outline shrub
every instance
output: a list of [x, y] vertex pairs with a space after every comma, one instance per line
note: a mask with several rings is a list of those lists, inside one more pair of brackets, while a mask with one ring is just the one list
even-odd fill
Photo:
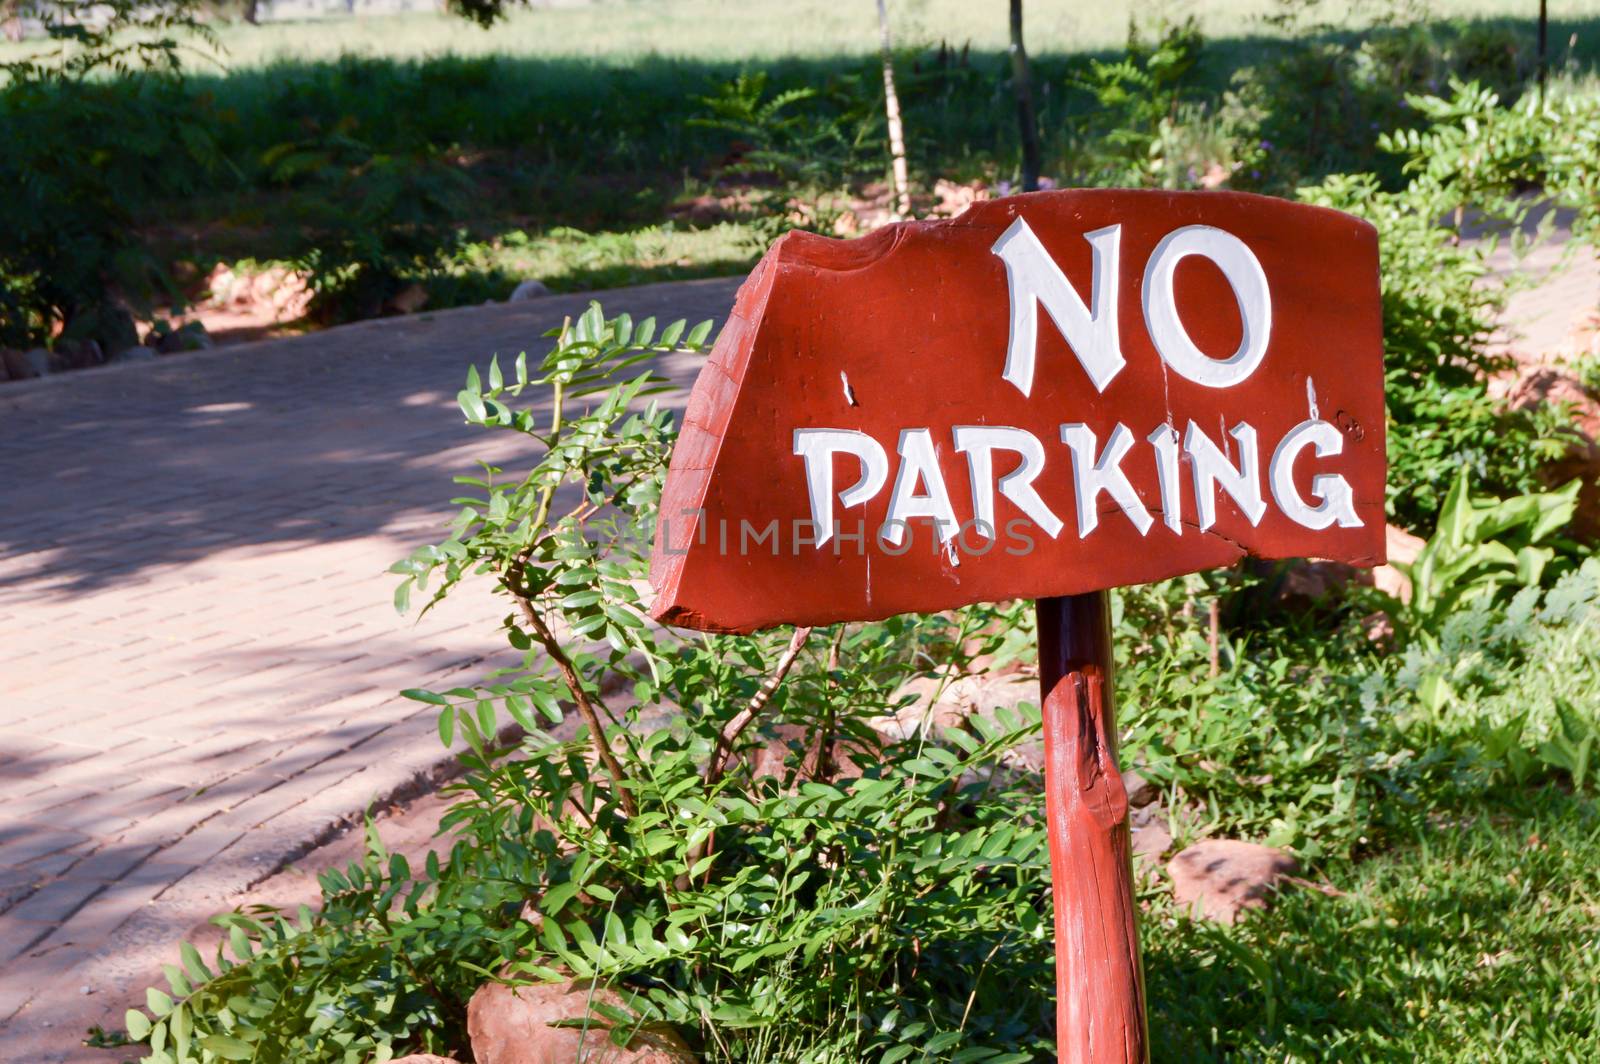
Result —
[[[464, 741], [466, 773], [442, 826], [458, 836], [449, 860], [414, 871], [375, 847], [365, 863], [323, 876], [325, 910], [292, 923], [257, 913], [225, 915], [233, 959], [218, 951], [215, 973], [191, 963], [148, 1003], [156, 1019], [131, 1014], [128, 1030], [152, 1045], [151, 1061], [228, 1059], [363, 1060], [395, 1050], [458, 1046], [463, 1005], [476, 981], [597, 977], [622, 991], [630, 1010], [605, 1019], [621, 1042], [640, 1024], [674, 1024], [710, 1059], [934, 1059], [959, 1043], [973, 1060], [1022, 1061], [1048, 1049], [1050, 939], [1043, 899], [1049, 883], [1042, 825], [1037, 780], [1006, 770], [1008, 751], [1038, 735], [1037, 710], [998, 708], [945, 735], [886, 741], [869, 721], [910, 701], [898, 693], [911, 676], [945, 677], [965, 653], [998, 647], [995, 608], [813, 632], [679, 638], [644, 626], [637, 585], [673, 431], [668, 416], [643, 402], [656, 384], [637, 364], [649, 353], [700, 343], [708, 330], [602, 318], [597, 306], [562, 332], [546, 360], [473, 373], [458, 399], [471, 424], [532, 435], [549, 449], [525, 478], [491, 468], [472, 478], [451, 538], [399, 563], [401, 606], [418, 590], [436, 601], [476, 574], [507, 600], [506, 638], [525, 653], [521, 668], [478, 687], [408, 693], [440, 708], [441, 738]], [[554, 400], [550, 421], [516, 400], [528, 389]], [[495, 739], [510, 720], [527, 731], [514, 757]], [[769, 767], [758, 773], [752, 752], [767, 748]]]
[[[195, 174], [216, 162], [215, 148], [205, 132], [205, 102], [188, 95], [177, 72], [184, 34], [205, 34], [185, 5], [136, 6], [124, 0], [103, 4], [59, 3], [44, 10], [62, 22], [53, 29], [66, 42], [0, 66], [0, 119], [7, 132], [0, 156], [0, 268], [0, 345], [27, 346], [44, 343], [63, 328], [63, 339], [111, 337], [126, 305], [147, 315], [149, 297], [169, 280], [135, 228], [135, 206], [157, 196], [179, 194], [194, 188]], [[75, 20], [92, 6], [96, 15], [86, 25]]]

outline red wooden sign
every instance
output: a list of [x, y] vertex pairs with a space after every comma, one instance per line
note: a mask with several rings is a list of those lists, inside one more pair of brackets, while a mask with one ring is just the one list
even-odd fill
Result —
[[745, 631], [781, 623], [820, 624], [1014, 598], [1066, 595], [1226, 565], [1246, 553], [1268, 558], [1315, 556], [1371, 566], [1384, 560], [1384, 417], [1375, 231], [1364, 222], [1330, 210], [1239, 193], [1054, 191], [981, 203], [952, 221], [897, 224], [848, 243], [796, 232], [778, 241], [750, 276], [692, 393], [664, 494], [653, 569], [659, 619], [693, 628]]
[[1228, 564], [1245, 553], [1268, 558], [1315, 556], [1371, 566], [1384, 560], [1384, 413], [1376, 232], [1366, 223], [1329, 210], [1242, 194], [1069, 190], [982, 203], [952, 221], [895, 225], [849, 243], [794, 232], [776, 243], [749, 278], [693, 390], [664, 491], [652, 570], [656, 617], [677, 625], [727, 631], [869, 619], [1019, 597], [1037, 597], [1046, 793], [1057, 943], [1057, 1048], [1064, 1061], [1141, 1063], [1148, 1057], [1124, 792], [1118, 770], [1107, 588]]

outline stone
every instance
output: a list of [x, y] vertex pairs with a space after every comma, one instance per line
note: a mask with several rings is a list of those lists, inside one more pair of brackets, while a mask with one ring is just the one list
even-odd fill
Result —
[[214, 342], [200, 321], [191, 321], [157, 338], [152, 346], [147, 337], [147, 344], [154, 347], [159, 354], [171, 354], [210, 349], [214, 347]]
[[18, 380], [37, 378], [47, 375], [51, 372], [51, 363], [50, 352], [43, 348], [36, 348], [26, 351], [6, 350], [4, 356], [7, 371], [11, 379]]
[[102, 364], [105, 360], [104, 353], [98, 341], [91, 339], [65, 341], [57, 345], [57, 354], [69, 369], [82, 369]]
[[1586, 387], [1567, 367], [1538, 364], [1527, 366], [1519, 364], [1516, 377], [1509, 381], [1504, 398], [1508, 408], [1519, 410], [1530, 410], [1545, 404], [1558, 404], [1565, 407], [1576, 434], [1562, 455], [1546, 464], [1540, 471], [1540, 479], [1549, 487], [1558, 487], [1577, 477], [1582, 482], [1572, 528], [1580, 537], [1591, 540], [1600, 539], [1600, 396]]
[[516, 286], [506, 302], [517, 302], [530, 300], [550, 295], [551, 293], [547, 286], [541, 281], [536, 279], [530, 279], [522, 281]]
[[1511, 386], [1505, 397], [1507, 406], [1515, 410], [1531, 410], [1546, 404], [1566, 405], [1576, 428], [1592, 439], [1600, 436], [1600, 403], [1575, 376], [1561, 368], [1542, 366], [1528, 371]]
[[1208, 919], [1231, 925], [1242, 910], [1265, 908], [1281, 880], [1297, 872], [1297, 861], [1285, 851], [1263, 845], [1228, 839], [1209, 839], [1193, 844], [1178, 854], [1167, 864], [1167, 873], [1172, 880], [1174, 900]]
[[989, 717], [996, 708], [1014, 709], [1022, 702], [1037, 704], [1041, 701], [1036, 677], [1013, 673], [996, 676], [965, 674], [943, 682], [939, 677], [923, 676], [910, 680], [895, 693], [898, 701], [910, 696], [914, 700], [893, 713], [874, 718], [871, 723], [874, 729], [888, 738], [902, 740], [914, 737], [926, 726], [935, 738], [943, 729], [960, 727], [969, 715], [979, 713]]
[[1141, 773], [1134, 769], [1128, 769], [1121, 773], [1129, 807], [1135, 810], [1151, 804], [1160, 796], [1160, 790], [1158, 786], [1144, 777]]
[[155, 349], [144, 346], [133, 346], [118, 352], [110, 357], [107, 361], [114, 364], [149, 361], [158, 357]]
[[[792, 724], [777, 724], [770, 729], [771, 733], [763, 745], [747, 754], [752, 777], [770, 776], [782, 780], [789, 769], [788, 762], [804, 745], [806, 754], [799, 764], [800, 776], [813, 780], [820, 774], [814, 736], [809, 728]], [[860, 776], [863, 764], [871, 764], [871, 755], [858, 744], [835, 740], [830, 751], [831, 778]]]
[[1136, 869], [1142, 873], [1152, 873], [1159, 867], [1160, 861], [1172, 844], [1172, 837], [1164, 817], [1155, 817], [1140, 826], [1132, 828], [1130, 835], [1131, 851]]
[[1394, 564], [1397, 563], [1408, 565], [1414, 562], [1426, 544], [1425, 540], [1393, 525], [1386, 525], [1386, 544], [1388, 563], [1372, 569], [1373, 586], [1403, 602], [1409, 602], [1412, 590], [1411, 579]]
[[[477, 1064], [600, 1064], [690, 1064], [695, 1058], [680, 1037], [669, 1027], [652, 1026], [636, 1033], [627, 1047], [616, 1046], [605, 1032], [610, 1023], [591, 1011], [591, 1002], [624, 1009], [623, 1000], [616, 992], [587, 981], [575, 981], [514, 987], [498, 982], [486, 983], [475, 992], [468, 1005], [468, 1028], [472, 1053]], [[580, 1019], [593, 1015], [598, 1026], [588, 1029], [550, 1024]]]
[[1592, 542], [1600, 539], [1600, 443], [1587, 439], [1571, 441], [1565, 454], [1549, 463], [1540, 470], [1540, 478], [1549, 487], [1559, 487], [1578, 477], [1581, 483], [1571, 529], [1580, 537]]
[[429, 294], [425, 286], [414, 282], [407, 285], [387, 301], [385, 308], [392, 312], [400, 314], [412, 314], [419, 310], [428, 302]]

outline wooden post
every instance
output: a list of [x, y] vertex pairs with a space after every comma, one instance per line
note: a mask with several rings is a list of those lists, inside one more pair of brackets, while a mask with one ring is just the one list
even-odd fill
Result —
[[1058, 1059], [1073, 1064], [1145, 1064], [1148, 1058], [1143, 975], [1139, 949], [1125, 790], [1117, 761], [1109, 598], [1105, 591], [1040, 599], [1036, 602], [1044, 728], [1046, 801], [1051, 855], [1056, 943]]

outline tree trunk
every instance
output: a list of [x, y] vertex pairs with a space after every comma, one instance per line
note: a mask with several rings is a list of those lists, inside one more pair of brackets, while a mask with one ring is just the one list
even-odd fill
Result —
[[894, 80], [891, 37], [885, 0], [877, 0], [887, 123], [890, 147], [895, 198], [895, 212], [899, 218], [910, 218], [911, 212], [908, 173], [900, 108]]
[[1023, 15], [1022, 0], [1010, 0], [1010, 51], [1022, 154], [1022, 191], [1029, 192], [1037, 190], [1041, 166], [1041, 155], [1031, 82], [1031, 70], [1023, 39]]
[[1545, 95], [1547, 73], [1547, 53], [1548, 19], [1547, 0], [1540, 0], [1537, 30], [1537, 38], [1538, 84], [1541, 104]]

